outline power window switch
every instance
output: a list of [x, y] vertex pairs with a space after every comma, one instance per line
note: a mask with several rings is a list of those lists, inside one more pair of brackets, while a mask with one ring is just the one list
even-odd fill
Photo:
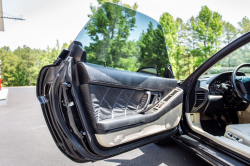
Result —
[[229, 132], [227, 132], [227, 136], [229, 136], [231, 138], [233, 135]]

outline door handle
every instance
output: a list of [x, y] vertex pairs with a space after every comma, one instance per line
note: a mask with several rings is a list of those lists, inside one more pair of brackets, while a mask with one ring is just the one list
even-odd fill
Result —
[[149, 104], [149, 103], [151, 99], [151, 92], [149, 91], [147, 91], [143, 94], [147, 94], [147, 100], [143, 108], [137, 110], [136, 113], [140, 114], [139, 113], [145, 112], [146, 109]]
[[153, 105], [157, 104], [159, 102], [161, 98], [161, 93], [159, 92], [155, 92], [151, 93], [151, 96], [154, 96], [152, 102], [149, 104]]

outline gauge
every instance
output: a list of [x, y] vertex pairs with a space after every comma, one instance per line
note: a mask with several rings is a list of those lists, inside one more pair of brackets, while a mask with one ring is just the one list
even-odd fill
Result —
[[214, 84], [210, 84], [209, 89], [211, 95], [214, 95], [215, 93], [215, 89], [213, 85]]
[[221, 82], [218, 80], [219, 81], [215, 81], [213, 84], [213, 87], [216, 89], [220, 87]]
[[217, 80], [215, 81], [211, 84], [210, 83], [209, 91], [210, 89], [210, 94], [213, 95], [220, 95], [220, 93], [217, 89], [217, 87], [218, 89], [221, 83], [221, 81], [219, 80]]

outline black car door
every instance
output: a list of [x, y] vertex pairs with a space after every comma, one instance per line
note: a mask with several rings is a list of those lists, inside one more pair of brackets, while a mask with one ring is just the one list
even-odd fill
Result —
[[[40, 102], [47, 125], [56, 144], [63, 154], [76, 162], [84, 162], [101, 160], [153, 142], [170, 136], [176, 133], [177, 129], [182, 113], [183, 91], [177, 87], [177, 80], [173, 78], [169, 78], [159, 77], [166, 75], [167, 65], [169, 63], [164, 36], [160, 25], [153, 19], [133, 10], [111, 3], [105, 3], [90, 20], [70, 46], [68, 50], [63, 50], [54, 64], [43, 67], [39, 74], [37, 84], [37, 96]], [[149, 66], [154, 67], [158, 69], [157, 75], [152, 75], [139, 72], [135, 72], [140, 68]]]

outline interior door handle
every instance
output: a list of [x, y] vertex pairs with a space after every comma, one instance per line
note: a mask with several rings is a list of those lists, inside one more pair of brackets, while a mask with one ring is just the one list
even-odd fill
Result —
[[161, 97], [161, 93], [159, 92], [154, 92], [150, 94], [152, 95], [150, 96], [154, 96], [151, 103], [152, 105], [156, 104], [160, 101]]
[[146, 91], [145, 94], [147, 94], [147, 100], [143, 108], [139, 109], [138, 109], [136, 113], [139, 113], [137, 114], [141, 113], [145, 111], [151, 99], [151, 92], [150, 91]]

